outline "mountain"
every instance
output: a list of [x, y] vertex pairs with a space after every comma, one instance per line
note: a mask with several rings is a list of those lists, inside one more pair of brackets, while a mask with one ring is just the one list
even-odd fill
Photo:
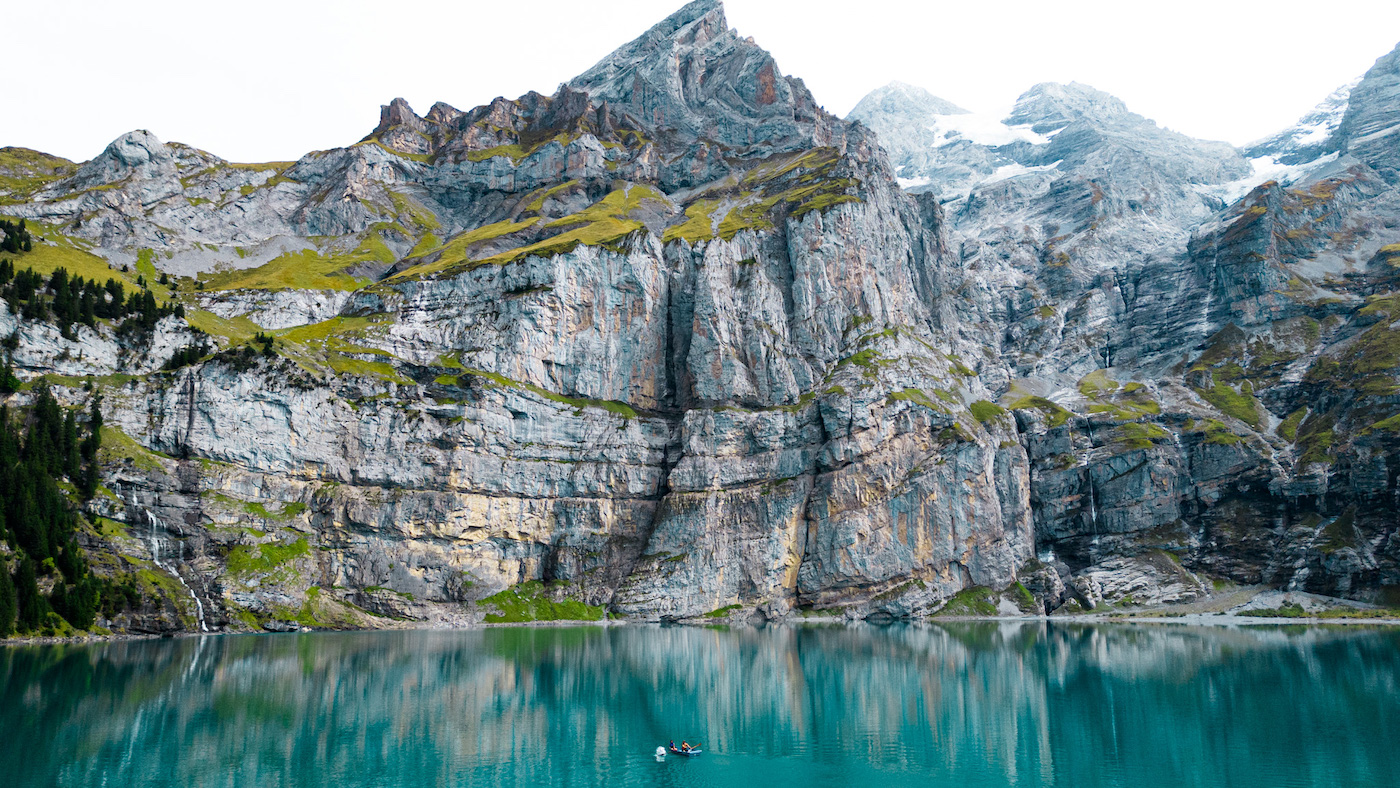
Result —
[[1357, 79], [1338, 88], [1292, 126], [1280, 132], [1246, 146], [1245, 155], [1252, 159], [1259, 159], [1267, 156], [1284, 165], [1294, 165], [1310, 163], [1326, 155], [1337, 151], [1339, 142], [1336, 133], [1347, 110], [1350, 95], [1362, 79]]
[[949, 121], [940, 125], [940, 121], [968, 119], [971, 113], [920, 88], [897, 81], [866, 95], [849, 114], [847, 119], [858, 121], [877, 132], [900, 178], [901, 185], [914, 191], [926, 190], [936, 177], [941, 185], [969, 175], [954, 169], [959, 165], [945, 157], [936, 155], [936, 149], [962, 133]]
[[[92, 161], [77, 164], [20, 149], [0, 149], [0, 215], [25, 222], [33, 248], [12, 255], [16, 266], [96, 281], [12, 298], [0, 321], [22, 389], [7, 399], [13, 411], [41, 406], [45, 389], [75, 413], [103, 412], [100, 487], [82, 507], [78, 536], [95, 574], [137, 592], [104, 619], [116, 630], [364, 627], [611, 616], [643, 620], [920, 616], [978, 605], [1041, 612], [1201, 598], [1216, 581], [1274, 584], [1377, 601], [1400, 580], [1392, 502], [1398, 467], [1392, 318], [1397, 194], [1387, 133], [1395, 101], [1393, 62], [1383, 59], [1350, 93], [1336, 146], [1293, 184], [1261, 183], [1240, 150], [1171, 133], [1086, 85], [1036, 85], [1002, 119], [979, 118], [909, 86], [888, 86], [861, 103], [858, 122], [832, 117], [758, 45], [729, 28], [719, 0], [696, 0], [547, 96], [533, 93], [464, 111], [439, 103], [423, 115], [395, 99], [363, 140], [286, 162], [242, 164], [138, 130], [121, 137]], [[139, 317], [76, 317], [58, 304], [95, 292], [108, 313], [114, 290], [140, 295]]]
[[1339, 148], [1347, 154], [1355, 157], [1384, 175], [1388, 181], [1394, 181], [1400, 162], [1400, 151], [1395, 143], [1400, 132], [1400, 45], [1395, 50], [1378, 60], [1351, 92], [1348, 98], [1347, 109], [1337, 130]]
[[[167, 297], [188, 303], [186, 323], [166, 317], [142, 343], [99, 323], [68, 342], [53, 324], [9, 318], [0, 331], [19, 330], [16, 368], [31, 382], [43, 374], [68, 403], [91, 396], [76, 382], [95, 375], [118, 444], [94, 511], [142, 538], [89, 545], [144, 561], [143, 544], [160, 545], [218, 627], [296, 619], [376, 624], [375, 615], [465, 623], [494, 609], [476, 603], [545, 582], [550, 596], [642, 618], [694, 617], [733, 607], [778, 616], [799, 605], [865, 612], [930, 610], [969, 583], [1006, 587], [1031, 550], [1030, 516], [1017, 496], [1009, 419], [983, 427], [966, 408], [991, 396], [939, 330], [939, 211], [904, 196], [870, 133], [822, 112], [800, 81], [783, 76], [769, 55], [729, 29], [718, 2], [693, 2], [558, 91], [461, 111], [439, 104], [422, 117], [395, 100], [362, 142], [276, 164], [242, 165], [138, 131], [4, 210], [29, 221], [46, 243], [19, 265], [71, 258], [99, 276], [178, 274]], [[173, 351], [197, 342], [196, 329], [210, 334], [220, 351], [177, 371], [160, 370]], [[181, 594], [131, 626], [173, 625]], [[278, 331], [266, 352], [254, 334]]]
[[1382, 58], [1354, 87], [1335, 93], [1297, 126], [1241, 152], [1174, 134], [1128, 112], [1121, 102], [1084, 86], [1040, 85], [1023, 95], [1002, 124], [1042, 138], [980, 146], [989, 155], [1013, 158], [1005, 178], [989, 177], [946, 199], [951, 239], [975, 283], [958, 303], [964, 326], [988, 325], [984, 340], [1008, 363], [1009, 391], [1043, 396], [1085, 419], [1053, 444], [1028, 443], [1037, 543], [1073, 566], [1084, 596], [1121, 597], [1141, 570], [1122, 571], [1123, 558], [1163, 547], [1190, 568], [1252, 582], [1373, 598], [1396, 581], [1390, 498], [1394, 493], [1396, 389], [1389, 302], [1397, 251], [1394, 157], [1395, 53]]

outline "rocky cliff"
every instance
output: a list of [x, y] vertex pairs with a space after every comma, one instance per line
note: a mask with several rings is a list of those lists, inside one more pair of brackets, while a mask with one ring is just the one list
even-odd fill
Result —
[[[1395, 395], [1390, 299], [1397, 257], [1393, 54], [1353, 89], [1343, 117], [1290, 183], [1260, 182], [1241, 151], [1167, 132], [1085, 85], [1033, 87], [998, 130], [953, 108], [905, 86], [862, 102], [862, 122], [832, 117], [760, 47], [729, 28], [718, 0], [696, 0], [547, 97], [534, 93], [465, 111], [438, 103], [423, 117], [396, 99], [363, 141], [289, 162], [245, 165], [135, 131], [82, 165], [15, 148], [0, 155], [0, 213], [25, 220], [40, 242], [15, 264], [145, 288], [184, 311], [134, 335], [102, 319], [73, 333], [44, 320], [0, 312], [25, 404], [44, 385], [74, 408], [104, 398], [104, 486], [86, 506], [84, 544], [98, 572], [140, 580], [143, 601], [109, 623], [131, 629], [358, 626], [614, 616], [649, 620], [791, 615], [924, 616], [987, 588], [1004, 611], [1074, 609], [1110, 602], [1185, 599], [1204, 593], [1212, 576], [1377, 599], [1397, 581]], [[214, 347], [189, 365], [169, 360], [207, 337]]]
[[[1184, 138], [1127, 111], [1119, 101], [1080, 84], [1035, 86], [980, 142], [956, 137], [934, 141], [943, 160], [989, 160], [996, 168], [944, 177], [949, 167], [901, 171], [905, 182], [940, 196], [967, 279], [956, 303], [966, 324], [991, 326], [983, 337], [1010, 368], [1004, 405], [1037, 405], [1057, 423], [1043, 437], [1026, 436], [1037, 544], [1073, 570], [1070, 581], [1083, 597], [1114, 600], [1197, 594], [1204, 590], [1173, 581], [1185, 574], [1391, 601], [1396, 577], [1396, 390], [1392, 296], [1400, 252], [1396, 213], [1394, 93], [1396, 50], [1357, 81], [1336, 91], [1292, 128], [1241, 151]], [[882, 133], [903, 117], [858, 107], [854, 115]]]

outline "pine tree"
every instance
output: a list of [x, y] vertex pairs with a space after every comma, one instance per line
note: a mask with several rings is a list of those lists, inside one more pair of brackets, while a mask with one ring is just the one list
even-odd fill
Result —
[[[18, 562], [0, 562], [0, 638], [6, 632], [50, 631], [56, 614], [78, 629], [91, 629], [103, 604], [104, 588], [115, 589], [106, 606], [111, 616], [139, 601], [139, 593], [126, 591], [131, 584], [108, 583], [90, 573], [85, 555], [76, 538], [79, 515], [59, 483], [64, 473], [89, 491], [96, 489], [102, 420], [99, 396], [92, 398], [86, 436], [75, 412], [63, 409], [49, 390], [40, 386], [23, 420], [11, 420], [9, 406], [0, 401], [0, 535], [17, 553]], [[39, 592], [38, 575], [54, 576], [54, 587], [47, 598]], [[82, 284], [69, 284], [73, 293]]]
[[78, 582], [87, 571], [86, 564], [80, 549], [75, 540], [70, 536], [67, 542], [59, 553], [56, 563], [65, 581], [70, 584]]
[[25, 445], [25, 459], [35, 461], [41, 469], [61, 475], [63, 466], [62, 443], [62, 416], [60, 407], [48, 387], [40, 387], [34, 404], [33, 415]]
[[16, 591], [6, 562], [0, 561], [0, 639], [6, 638], [13, 634], [17, 609]]
[[7, 514], [7, 519], [18, 547], [25, 553], [40, 560], [51, 556], [48, 533], [37, 498], [32, 471], [32, 463], [26, 461], [18, 466], [17, 483]]
[[63, 425], [62, 440], [63, 473], [71, 480], [77, 479], [80, 468], [79, 441], [77, 432], [76, 419], [74, 414], [71, 410], [66, 412]]
[[85, 290], [82, 297], [80, 311], [80, 319], [82, 323], [90, 327], [95, 327], [96, 313], [96, 295], [90, 290]]
[[61, 578], [55, 582], [48, 598], [48, 608], [63, 618], [71, 621], [70, 616], [72, 615], [69, 605], [67, 587], [63, 579]]
[[26, 556], [20, 559], [18, 570], [14, 578], [18, 611], [19, 630], [25, 632], [36, 631], [45, 619], [48, 612], [48, 606], [38, 589], [33, 561]]
[[97, 456], [101, 446], [101, 433], [103, 422], [101, 410], [101, 394], [95, 394], [91, 402], [87, 436], [81, 445], [81, 460], [84, 467], [79, 486], [82, 499], [89, 500], [96, 492], [100, 470]]
[[3, 369], [0, 372], [0, 395], [6, 395], [14, 393], [20, 389], [21, 382], [13, 373], [13, 367], [12, 360], [7, 356]]
[[77, 629], [90, 630], [95, 622], [96, 613], [99, 608], [101, 599], [98, 580], [92, 574], [85, 574], [75, 586], [73, 592], [68, 595], [70, 617], [66, 620]]

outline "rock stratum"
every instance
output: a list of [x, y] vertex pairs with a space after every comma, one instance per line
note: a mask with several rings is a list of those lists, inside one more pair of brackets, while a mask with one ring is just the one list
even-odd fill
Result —
[[[85, 506], [82, 541], [96, 572], [141, 580], [141, 604], [105, 623], [125, 631], [470, 624], [560, 617], [659, 620], [796, 616], [907, 617], [991, 606], [1008, 613], [1192, 600], [1224, 580], [1384, 602], [1400, 583], [1397, 481], [1400, 422], [1400, 48], [1293, 128], [1246, 151], [1169, 132], [1087, 85], [1037, 85], [991, 124], [908, 85], [881, 89], [844, 120], [829, 114], [759, 46], [729, 28], [718, 0], [696, 0], [549, 96], [533, 93], [466, 111], [437, 103], [422, 117], [396, 99], [361, 142], [279, 163], [240, 164], [137, 130], [82, 165], [14, 147], [0, 151], [0, 214], [25, 221], [38, 242], [15, 264], [151, 289], [159, 303], [185, 306], [144, 333], [119, 332], [105, 319], [68, 333], [51, 323], [0, 311], [24, 406], [43, 385], [74, 409], [100, 394], [105, 420], [102, 488]], [[168, 363], [202, 338], [212, 344], [191, 364]]]

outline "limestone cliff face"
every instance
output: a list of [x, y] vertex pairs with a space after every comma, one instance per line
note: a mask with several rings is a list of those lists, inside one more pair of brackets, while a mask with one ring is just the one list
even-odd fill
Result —
[[[88, 546], [150, 561], [160, 551], [203, 606], [205, 621], [179, 593], [130, 625], [237, 627], [293, 620], [364, 626], [404, 617], [466, 624], [496, 611], [497, 593], [545, 580], [545, 594], [644, 619], [790, 614], [798, 607], [854, 616], [927, 614], [970, 584], [1006, 588], [1033, 552], [1026, 456], [1009, 415], [978, 421], [968, 406], [992, 397], [976, 373], [993, 359], [971, 357], [948, 328], [946, 230], [937, 205], [919, 205], [899, 188], [873, 134], [822, 112], [800, 81], [784, 76], [767, 53], [729, 29], [718, 2], [694, 2], [549, 97], [534, 94], [465, 112], [438, 104], [422, 118], [400, 100], [384, 107], [377, 129], [360, 144], [277, 165], [238, 165], [136, 132], [12, 211], [41, 223], [53, 243], [90, 244], [116, 262], [140, 259], [183, 276], [170, 295], [189, 304], [189, 324], [214, 335], [223, 351], [175, 372], [153, 372], [184, 339], [140, 345], [98, 329], [105, 351], [64, 366], [76, 346], [27, 342], [18, 359], [27, 374], [126, 375], [103, 388], [109, 421], [133, 442], [110, 454], [109, 489], [93, 512], [126, 524], [126, 532]], [[243, 349], [257, 329], [278, 331], [270, 355]], [[76, 403], [88, 395], [70, 378], [50, 381]]]
[[[1025, 94], [994, 141], [937, 125], [963, 113], [907, 88], [862, 103], [871, 128], [830, 116], [758, 46], [729, 29], [718, 1], [697, 0], [548, 96], [533, 93], [462, 112], [440, 103], [421, 116], [395, 99], [365, 140], [289, 162], [244, 165], [134, 131], [84, 165], [36, 160], [3, 212], [28, 219], [43, 241], [30, 263], [147, 284], [187, 308], [146, 335], [119, 334], [103, 321], [67, 340], [54, 325], [0, 314], [18, 372], [76, 406], [100, 391], [107, 411], [106, 490], [90, 504], [87, 546], [103, 573], [146, 572], [148, 603], [113, 624], [136, 629], [394, 625], [401, 619], [465, 625], [496, 616], [611, 615], [649, 620], [792, 615], [921, 616], [941, 609], [964, 588], [990, 587], [1009, 611], [1190, 598], [1205, 592], [1204, 574], [1374, 598], [1398, 579], [1395, 526], [1384, 513], [1397, 488], [1391, 304], [1397, 193], [1382, 150], [1364, 141], [1384, 132], [1390, 71], [1377, 65], [1298, 182], [1250, 184], [1251, 164], [1231, 147], [1172, 134], [1085, 85], [1040, 85]], [[167, 358], [206, 335], [218, 348], [197, 363], [163, 371]], [[899, 117], [913, 111], [935, 126], [900, 134]], [[880, 143], [895, 144], [900, 180]]]

